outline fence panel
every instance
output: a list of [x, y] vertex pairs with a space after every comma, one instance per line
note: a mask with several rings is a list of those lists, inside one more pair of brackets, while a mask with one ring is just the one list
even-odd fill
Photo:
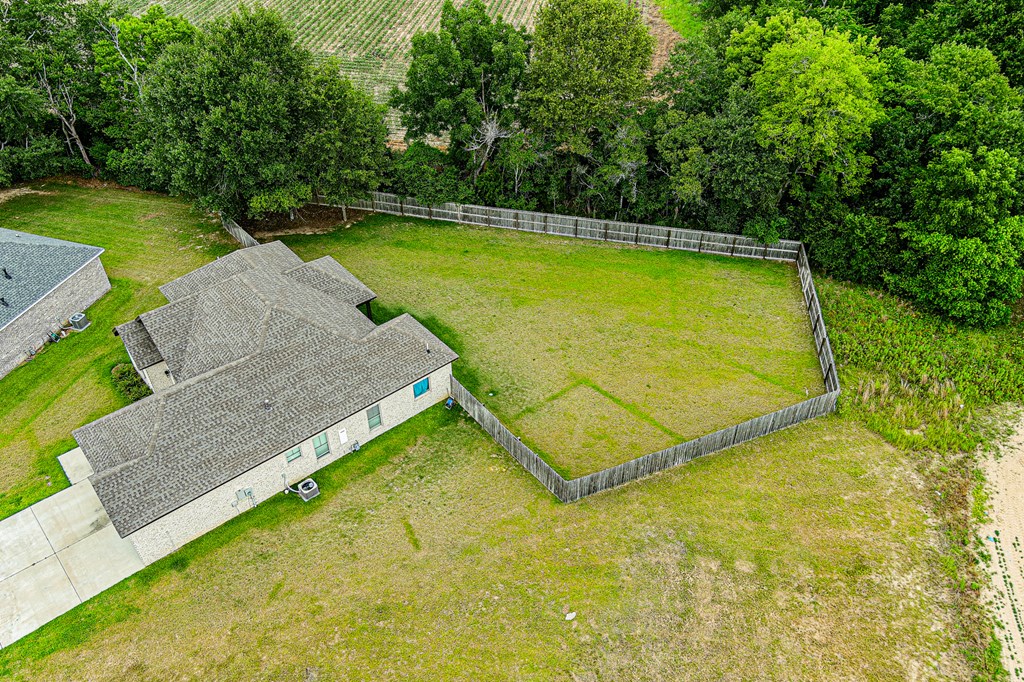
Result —
[[432, 213], [429, 207], [421, 204], [414, 199], [406, 198], [403, 202], [403, 215], [426, 218], [432, 218]]
[[703, 233], [703, 237], [700, 252], [721, 255], [732, 255], [733, 251], [733, 247], [736, 239], [735, 235], [711, 233]]
[[700, 252], [704, 233], [700, 231], [677, 228], [672, 228], [669, 248], [674, 249]]
[[457, 203], [449, 202], [432, 207], [432, 218], [437, 220], [454, 221], [458, 221], [459, 211], [459, 206]]
[[637, 225], [615, 221], [606, 221], [606, 241], [610, 241], [620, 243], [634, 244], [638, 243], [638, 235], [639, 229]]
[[668, 248], [670, 245], [670, 239], [673, 229], [668, 227], [639, 224], [635, 226], [637, 231], [637, 243], [641, 245]]
[[548, 233], [553, 234], [570, 237], [576, 237], [576, 224], [579, 219], [573, 216], [568, 216], [553, 214], [547, 214]]
[[608, 223], [605, 221], [579, 217], [576, 222], [576, 227], [577, 231], [575, 235], [578, 238], [597, 240], [606, 240]]
[[233, 220], [222, 215], [221, 216], [222, 225], [226, 231], [244, 247], [258, 246], [259, 242], [254, 238]]
[[518, 211], [518, 229], [522, 231], [541, 233], [547, 232], [547, 222], [545, 214], [538, 213], [527, 211]]

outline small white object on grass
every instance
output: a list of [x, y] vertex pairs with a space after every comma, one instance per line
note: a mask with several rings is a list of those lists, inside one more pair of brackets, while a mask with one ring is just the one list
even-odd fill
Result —
[[568, 621], [574, 620], [576, 616], [576, 612], [570, 612], [565, 616], [565, 620]]

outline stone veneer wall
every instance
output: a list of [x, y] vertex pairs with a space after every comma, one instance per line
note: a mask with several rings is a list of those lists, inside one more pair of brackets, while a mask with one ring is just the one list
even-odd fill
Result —
[[[451, 363], [430, 374], [430, 391], [419, 398], [414, 398], [412, 383], [380, 401], [382, 424], [370, 432], [366, 412], [362, 410], [327, 429], [330, 454], [321, 458], [315, 456], [312, 443], [313, 434], [301, 443], [302, 456], [291, 462], [286, 461], [287, 450], [129, 535], [127, 539], [131, 542], [146, 565], [150, 564], [283, 490], [285, 482], [293, 485], [349, 453], [354, 441], [363, 444], [449, 396], [451, 385]], [[238, 500], [235, 492], [252, 487], [253, 499]], [[346, 429], [348, 442], [342, 445], [339, 435], [341, 429]], [[294, 503], [302, 504], [296, 494]]]
[[74, 313], [84, 311], [112, 287], [98, 256], [0, 331], [0, 377], [6, 375], [28, 357], [30, 350], [38, 350], [45, 342], [49, 332], [59, 330]]

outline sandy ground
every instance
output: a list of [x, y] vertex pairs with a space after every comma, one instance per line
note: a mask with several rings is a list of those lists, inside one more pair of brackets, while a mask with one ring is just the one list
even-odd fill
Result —
[[1003, 644], [1003, 661], [1011, 680], [1024, 680], [1024, 417], [1018, 414], [1015, 429], [996, 457], [988, 457], [983, 466], [989, 486], [991, 510], [990, 521], [981, 528], [985, 548], [990, 554], [989, 571], [993, 579], [986, 596], [1001, 627], [998, 632]]

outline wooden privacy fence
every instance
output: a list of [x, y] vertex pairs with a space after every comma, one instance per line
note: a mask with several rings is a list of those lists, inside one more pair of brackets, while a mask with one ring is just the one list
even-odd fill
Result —
[[233, 220], [222, 215], [221, 216], [222, 227], [244, 247], [256, 246], [260, 243]]
[[452, 396], [482, 428], [518, 462], [562, 502], [572, 502], [582, 498], [680, 465], [702, 456], [718, 452], [834, 411], [839, 391], [831, 391], [788, 407], [703, 436], [576, 479], [566, 480], [506, 427], [474, 396], [453, 377], [452, 382]]
[[[796, 262], [801, 242], [781, 239], [777, 244], [767, 245], [745, 236], [686, 229], [492, 207], [453, 203], [425, 206], [412, 199], [388, 193], [373, 192], [369, 199], [350, 202], [346, 207], [376, 212], [562, 236], [722, 255]], [[321, 199], [315, 203], [331, 205]]]
[[570, 502], [676, 466], [830, 413], [835, 410], [840, 391], [838, 376], [806, 252], [801, 242], [784, 240], [770, 246], [742, 236], [685, 229], [453, 203], [425, 207], [414, 200], [387, 193], [372, 193], [370, 199], [353, 202], [348, 207], [364, 210], [530, 232], [721, 255], [792, 262], [796, 265], [826, 392], [788, 407], [576, 479], [565, 479], [506, 427], [468, 390], [452, 376], [452, 396], [492, 438], [561, 501]]

